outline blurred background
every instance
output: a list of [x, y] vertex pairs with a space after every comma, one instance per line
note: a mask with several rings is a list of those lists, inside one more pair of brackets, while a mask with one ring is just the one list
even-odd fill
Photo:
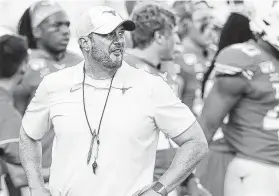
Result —
[[[58, 2], [64, 7], [68, 14], [71, 22], [70, 30], [71, 29], [72, 38], [69, 45], [69, 49], [79, 53], [81, 51], [77, 48], [77, 44], [75, 38], [75, 34], [76, 20], [77, 16], [89, 7], [95, 5], [107, 5], [112, 7], [118, 11], [124, 18], [128, 18], [127, 8], [126, 10], [125, 0], [58, 0]], [[3, 34], [16, 31], [16, 26], [21, 16], [26, 9], [34, 2], [37, 0], [0, 0], [0, 34]], [[224, 23], [226, 18], [231, 10], [230, 6], [226, 0], [206, 0], [216, 11], [212, 12], [219, 21], [217, 22]], [[259, 10], [264, 10], [264, 6], [268, 6], [268, 1], [273, 2], [270, 0], [250, 0], [254, 3], [261, 9]], [[173, 0], [164, 0], [162, 1], [158, 1], [172, 6]], [[142, 1], [148, 2], [148, 0], [144, 0]]]
[[[71, 29], [72, 38], [69, 44], [69, 49], [74, 51], [80, 54], [80, 50], [77, 47], [75, 36], [76, 19], [79, 15], [81, 13], [89, 7], [96, 5], [107, 5], [112, 7], [118, 11], [124, 18], [128, 18], [127, 8], [126, 10], [125, 0], [57, 0], [65, 9], [69, 16], [71, 23], [70, 29]], [[26, 9], [33, 3], [38, 0], [0, 0], [0, 34], [4, 34], [8, 32], [16, 32], [16, 26], [21, 16]], [[207, 0], [208, 4], [213, 7], [212, 13], [214, 16], [214, 18], [218, 20], [218, 23], [223, 24], [226, 20], [227, 17], [234, 7], [234, 0]], [[264, 12], [264, 10], [272, 4], [273, 0], [249, 0], [244, 2], [249, 3], [257, 9], [257, 12]], [[174, 0], [161, 0], [160, 2], [170, 6], [173, 4]], [[150, 2], [147, 0], [141, 0], [144, 2]]]

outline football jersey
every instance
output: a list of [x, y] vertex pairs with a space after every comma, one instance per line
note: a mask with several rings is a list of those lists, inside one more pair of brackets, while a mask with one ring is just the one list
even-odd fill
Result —
[[197, 90], [201, 88], [201, 85], [199, 80], [203, 75], [204, 70], [205, 72], [205, 65], [208, 61], [208, 60], [203, 53], [203, 52], [202, 48], [196, 45], [190, 38], [186, 37], [187, 38], [184, 38], [182, 42], [183, 48], [183, 54], [175, 58], [175, 63], [179, 64], [181, 67], [181, 72], [180, 74], [183, 79], [184, 83], [184, 86], [182, 92], [182, 102], [188, 106], [188, 107], [193, 110], [195, 106], [196, 108], [195, 101], [197, 97], [196, 94]]
[[[14, 93], [15, 105], [18, 110], [23, 114], [27, 107], [27, 106], [33, 97], [38, 86], [42, 80], [44, 76], [50, 73], [58, 71], [67, 67], [73, 66], [77, 64], [83, 60], [81, 57], [73, 53], [67, 51], [64, 57], [59, 61], [55, 61], [49, 54], [42, 50], [32, 50], [30, 55], [29, 66], [27, 69], [21, 84], [17, 87]], [[50, 166], [51, 162], [52, 144], [54, 136], [54, 131], [49, 131], [42, 140], [43, 158], [42, 166], [46, 168]]]
[[254, 41], [251, 40], [247, 42], [230, 46], [222, 50], [216, 60], [215, 69], [217, 77], [224, 74], [233, 76], [234, 77], [242, 77], [247, 83], [247, 90], [229, 113], [229, 120], [227, 124], [223, 129], [225, 138], [236, 150], [238, 156], [251, 159], [273, 164], [279, 164], [279, 120], [278, 116], [279, 108], [279, 61], [276, 59], [265, 49]]
[[16, 108], [23, 114], [27, 106], [34, 95], [35, 92], [43, 77], [48, 74], [77, 64], [82, 61], [82, 57], [68, 51], [65, 54], [64, 58], [58, 61], [54, 60], [52, 56], [43, 50], [37, 49], [31, 51], [29, 63], [29, 67], [27, 69], [23, 79], [20, 85], [16, 89], [14, 95]]

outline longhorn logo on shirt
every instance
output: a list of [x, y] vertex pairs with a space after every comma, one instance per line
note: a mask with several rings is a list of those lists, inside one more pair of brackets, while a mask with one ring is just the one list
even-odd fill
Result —
[[122, 92], [122, 95], [124, 95], [126, 91], [132, 88], [133, 87], [126, 87], [128, 88], [123, 87], [121, 88]]
[[103, 13], [110, 13], [114, 15], [115, 17], [116, 15], [116, 11], [112, 10], [108, 10], [110, 11], [103, 11]]

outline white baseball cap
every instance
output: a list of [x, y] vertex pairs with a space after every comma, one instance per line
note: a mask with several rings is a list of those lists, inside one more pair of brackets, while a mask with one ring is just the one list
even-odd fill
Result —
[[129, 20], [123, 20], [121, 16], [113, 9], [107, 6], [95, 6], [80, 15], [79, 21], [77, 25], [77, 38], [87, 36], [92, 33], [101, 34], [103, 35], [108, 34], [115, 30], [118, 27], [122, 25], [126, 31], [133, 31], [135, 28], [135, 24], [133, 21]]

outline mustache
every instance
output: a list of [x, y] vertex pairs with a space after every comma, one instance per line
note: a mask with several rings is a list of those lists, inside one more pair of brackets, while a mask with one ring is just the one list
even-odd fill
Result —
[[110, 49], [110, 53], [116, 51], [116, 50], [120, 50], [122, 53], [124, 51], [124, 47], [115, 47]]

